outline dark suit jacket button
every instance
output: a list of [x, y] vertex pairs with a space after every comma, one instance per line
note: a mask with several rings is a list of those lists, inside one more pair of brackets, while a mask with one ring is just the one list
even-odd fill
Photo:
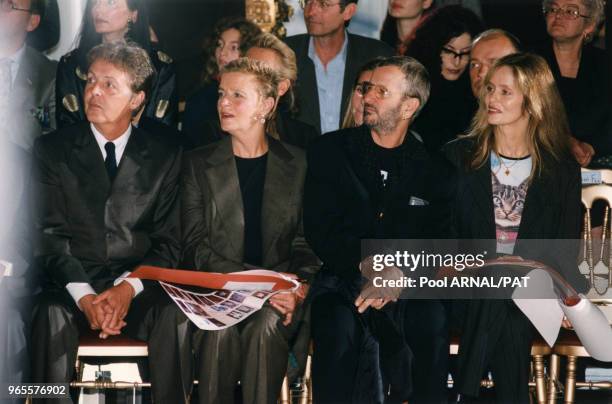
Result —
[[384, 217], [384, 212], [380, 212], [378, 216], [380, 220], [381, 219]]
[[108, 232], [106, 234], [106, 238], [109, 239], [113, 238], [112, 237], [112, 233]]

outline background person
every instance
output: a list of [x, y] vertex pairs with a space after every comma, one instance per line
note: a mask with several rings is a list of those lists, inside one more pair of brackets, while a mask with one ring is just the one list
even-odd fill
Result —
[[258, 26], [242, 17], [226, 17], [216, 23], [212, 33], [204, 42], [202, 47], [204, 62], [204, 69], [201, 76], [200, 88], [187, 99], [182, 120], [182, 131], [191, 141], [193, 147], [208, 143], [200, 138], [204, 135], [202, 129], [210, 123], [214, 124], [219, 122], [217, 107], [219, 71], [230, 62], [244, 56], [254, 40], [261, 32]]
[[296, 87], [296, 96], [299, 113], [297, 118], [316, 128], [319, 134], [336, 130], [340, 127], [343, 116], [350, 99], [352, 86], [362, 65], [377, 56], [388, 56], [392, 54], [392, 49], [380, 41], [348, 33], [346, 28], [357, 9], [357, 0], [301, 0], [301, 5], [304, 10], [304, 19], [309, 33], [288, 37], [285, 41], [295, 52], [298, 68], [298, 79]]
[[476, 109], [476, 102], [469, 102], [472, 98], [467, 69], [469, 62], [472, 41], [482, 30], [482, 24], [477, 16], [471, 11], [460, 6], [447, 6], [434, 10], [428, 19], [417, 28], [414, 39], [408, 48], [406, 54], [420, 61], [428, 70], [431, 82], [431, 94], [427, 104], [415, 123], [414, 128], [422, 137], [428, 150], [435, 153], [447, 142], [467, 130]]
[[157, 120], [169, 126], [176, 125], [178, 102], [175, 89], [175, 69], [171, 58], [151, 45], [148, 14], [145, 0], [89, 0], [85, 9], [81, 31], [77, 48], [62, 57], [58, 65], [56, 87], [56, 109], [57, 123], [60, 128], [85, 120], [86, 116], [84, 109], [84, 88], [86, 84], [87, 58], [88, 52], [99, 43], [132, 42], [146, 50], [155, 68], [156, 74], [143, 114], [144, 118]]

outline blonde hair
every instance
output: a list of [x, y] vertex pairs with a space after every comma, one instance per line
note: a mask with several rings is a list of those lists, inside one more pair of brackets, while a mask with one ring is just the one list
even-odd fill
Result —
[[255, 38], [250, 48], [255, 48], [268, 49], [274, 51], [281, 61], [281, 67], [277, 72], [281, 81], [286, 79], [291, 82], [291, 86], [285, 95], [289, 109], [293, 110], [295, 106], [295, 97], [292, 88], [297, 79], [298, 73], [296, 58], [295, 54], [291, 48], [273, 34], [267, 33], [263, 33]]
[[568, 154], [570, 133], [564, 106], [557, 89], [553, 75], [547, 63], [542, 57], [527, 53], [517, 53], [500, 58], [491, 68], [485, 77], [483, 85], [479, 95], [479, 108], [473, 119], [470, 131], [465, 137], [473, 139], [475, 143], [474, 153], [470, 158], [470, 168], [475, 169], [480, 167], [488, 161], [490, 153], [496, 149], [494, 133], [494, 125], [489, 124], [487, 108], [485, 103], [486, 89], [494, 73], [502, 67], [507, 67], [512, 70], [517, 86], [524, 96], [523, 110], [528, 114], [528, 139], [532, 162], [531, 178], [543, 170], [543, 154], [548, 154], [558, 161]]
[[[227, 64], [221, 71], [221, 75], [228, 73], [242, 73], [250, 75], [254, 77], [258, 85], [258, 93], [263, 99], [270, 98], [276, 99], [278, 95], [278, 85], [280, 80], [278, 74], [266, 64], [262, 62], [244, 57], [242, 57]], [[274, 111], [271, 111], [266, 118], [268, 121], [273, 116]]]

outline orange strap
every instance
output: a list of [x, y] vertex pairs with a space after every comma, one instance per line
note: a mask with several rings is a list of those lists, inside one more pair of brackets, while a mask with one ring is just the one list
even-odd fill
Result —
[[294, 284], [280, 277], [263, 275], [253, 275], [237, 273], [232, 273], [226, 274], [162, 268], [151, 266], [141, 266], [129, 275], [130, 278], [135, 278], [160, 281], [184, 285], [196, 286], [211, 289], [223, 289], [228, 282], [246, 282], [269, 283], [274, 284], [273, 291], [292, 289]]

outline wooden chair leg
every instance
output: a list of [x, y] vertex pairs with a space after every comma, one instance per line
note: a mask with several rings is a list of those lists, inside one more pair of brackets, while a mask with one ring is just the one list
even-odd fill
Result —
[[546, 391], [544, 369], [544, 357], [541, 355], [533, 355], [536, 390], [537, 404], [546, 404]]
[[550, 359], [549, 370], [548, 393], [548, 404], [555, 404], [556, 400], [556, 384], [558, 380], [559, 374], [559, 364], [560, 366], [559, 357], [557, 354], [551, 354]]
[[283, 380], [280, 397], [279, 400], [279, 404], [291, 404], [290, 390], [287, 376], [285, 376]]
[[577, 357], [573, 356], [567, 356], [567, 373], [566, 380], [565, 393], [564, 404], [573, 404], [575, 399], [576, 375], [576, 367]]

